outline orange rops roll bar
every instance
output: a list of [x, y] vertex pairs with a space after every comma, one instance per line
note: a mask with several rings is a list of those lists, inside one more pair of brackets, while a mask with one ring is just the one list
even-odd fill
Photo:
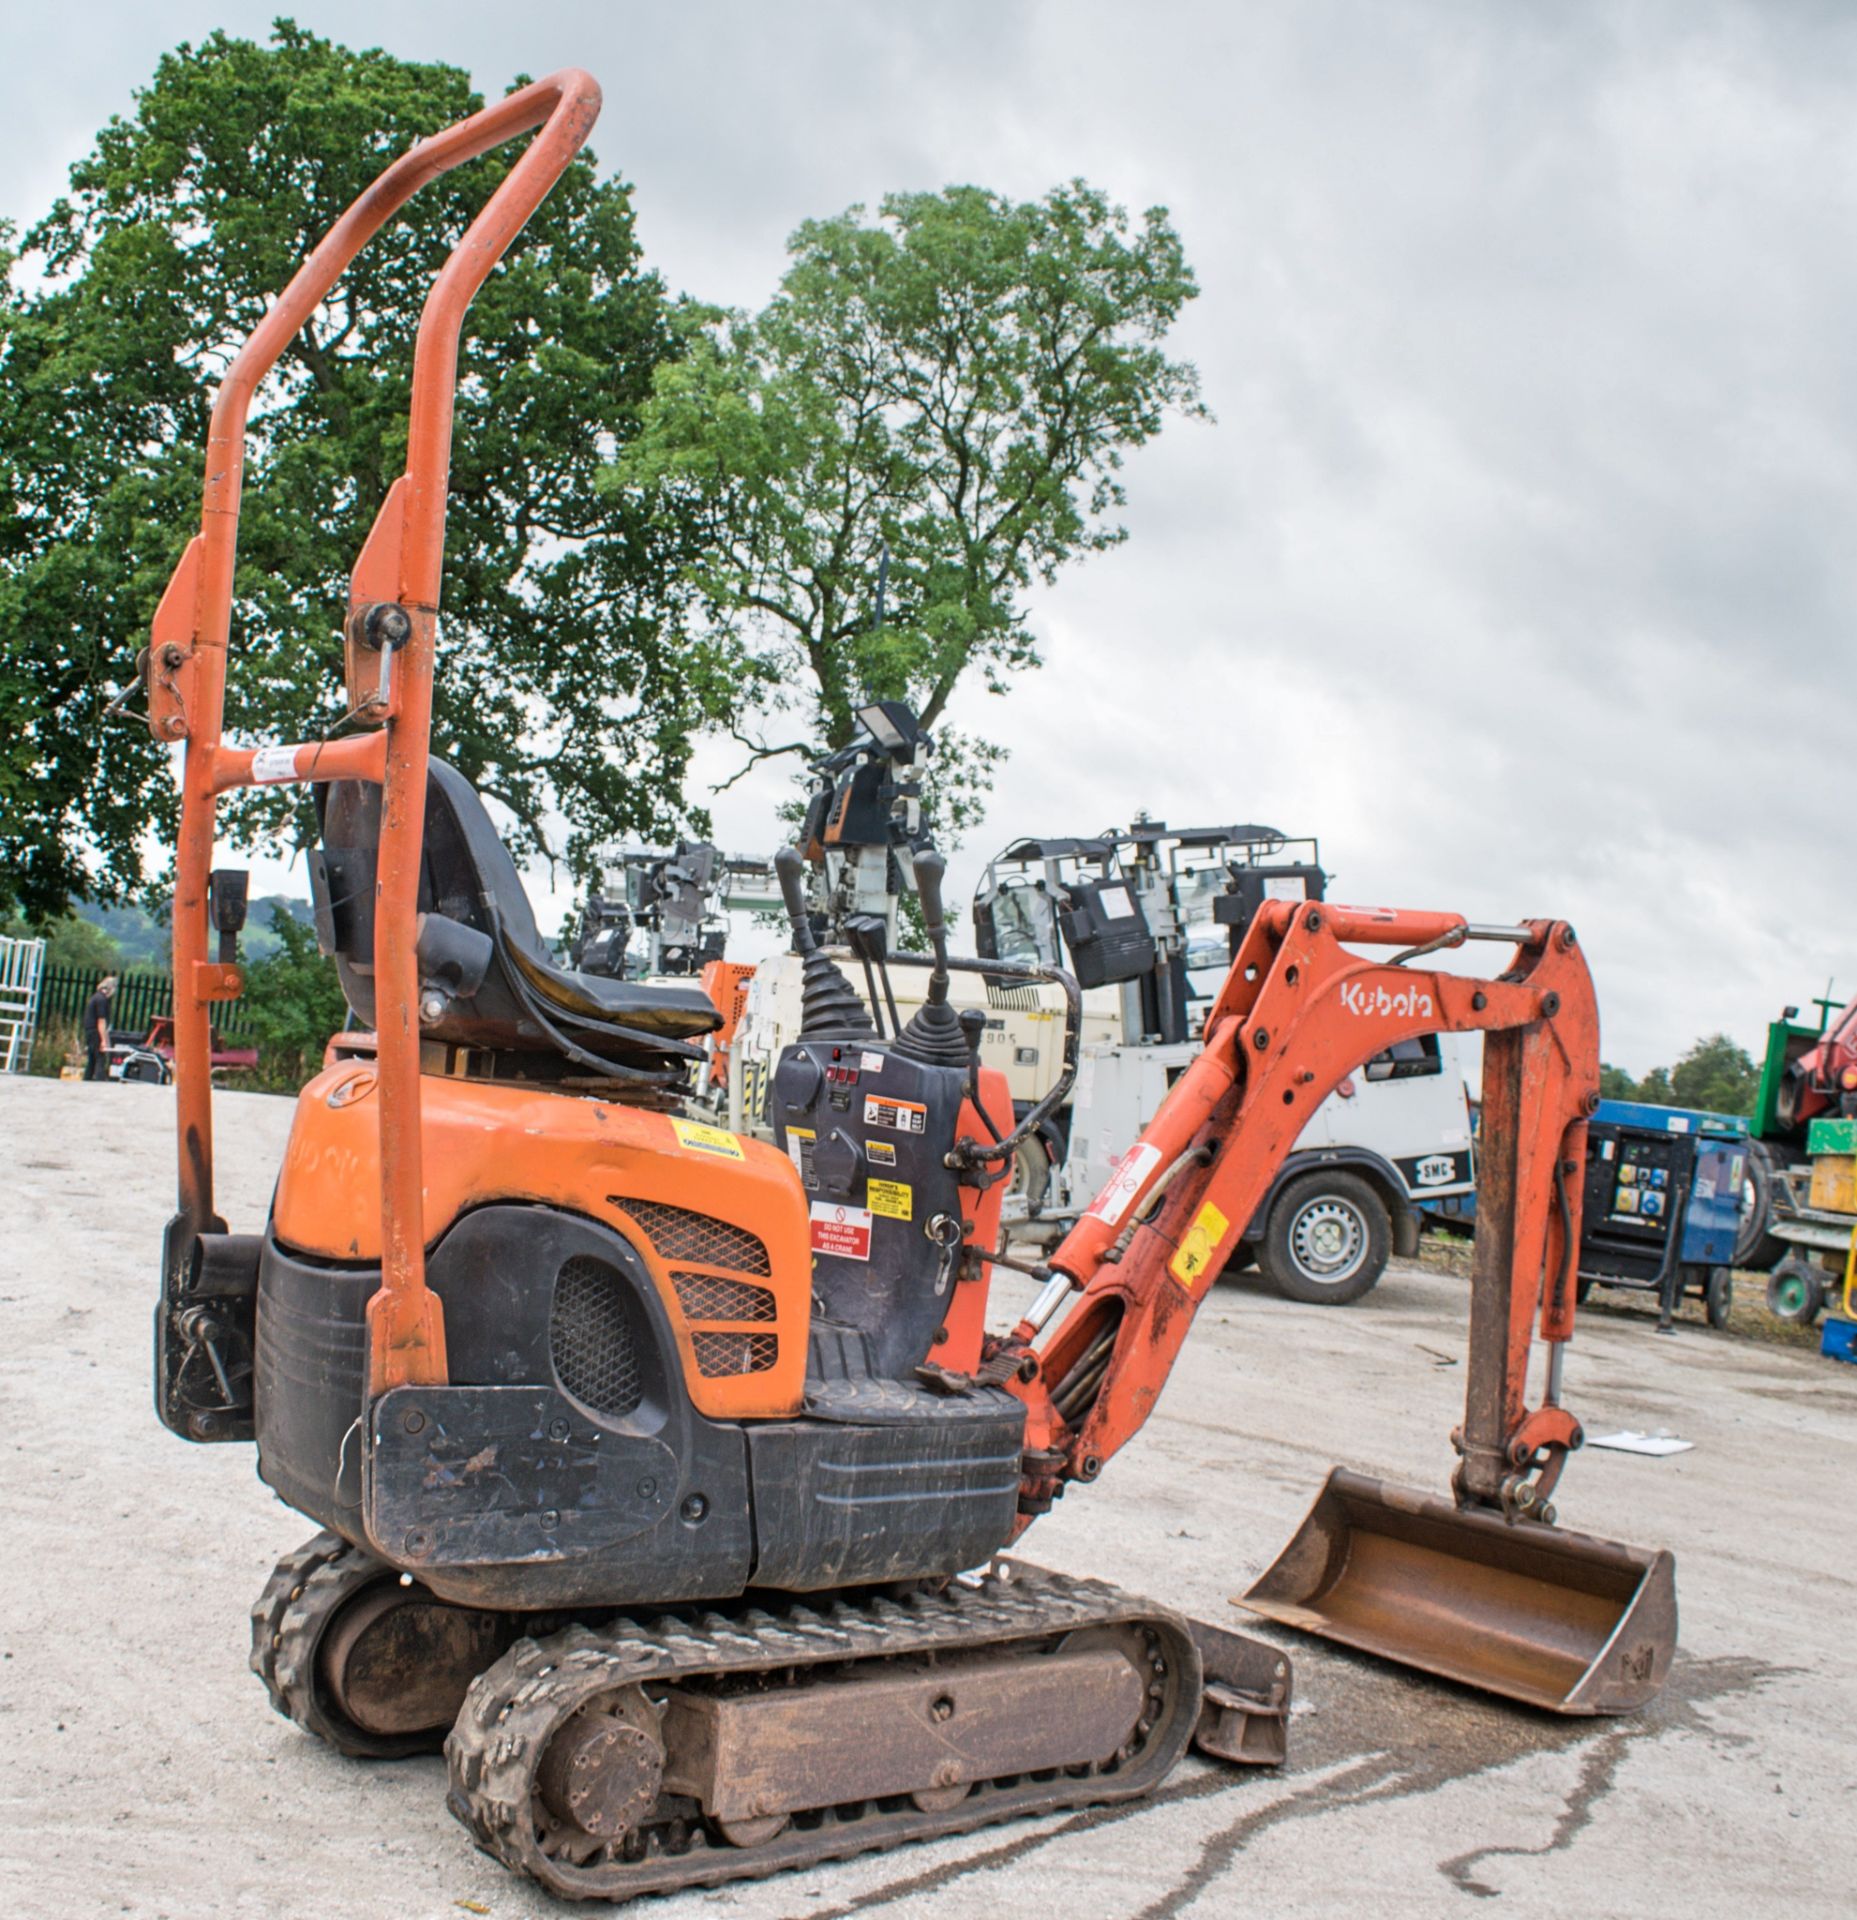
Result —
[[[442, 1314], [424, 1283], [417, 978], [414, 942], [457, 363], [463, 317], [478, 289], [584, 143], [600, 111], [600, 88], [587, 73], [569, 68], [527, 86], [403, 153], [355, 200], [299, 270], [237, 356], [216, 396], [209, 433], [201, 531], [187, 547], [156, 613], [147, 660], [151, 729], [160, 741], [187, 740], [173, 915], [179, 1187], [183, 1250], [199, 1232], [224, 1229], [213, 1207], [209, 1006], [239, 992], [237, 976], [207, 960], [207, 895], [218, 793], [257, 782], [366, 778], [383, 784], [374, 948], [381, 1137], [383, 1284], [370, 1306], [370, 1391], [446, 1379]], [[247, 414], [255, 389], [358, 252], [424, 184], [532, 128], [542, 129], [485, 205], [435, 280], [423, 309], [415, 346], [406, 471], [390, 490], [351, 577], [350, 606], [396, 600], [410, 616], [411, 633], [399, 648], [384, 732], [319, 746], [251, 750], [222, 747], [225, 679]]]

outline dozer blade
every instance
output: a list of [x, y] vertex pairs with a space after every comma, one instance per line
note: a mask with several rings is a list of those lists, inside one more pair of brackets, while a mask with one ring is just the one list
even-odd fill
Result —
[[1660, 1691], [1674, 1651], [1677, 1620], [1673, 1556], [1481, 1511], [1459, 1511], [1450, 1501], [1336, 1468], [1283, 1554], [1235, 1604], [1292, 1627], [1459, 1682], [1562, 1714], [1609, 1714], [1634, 1710]]

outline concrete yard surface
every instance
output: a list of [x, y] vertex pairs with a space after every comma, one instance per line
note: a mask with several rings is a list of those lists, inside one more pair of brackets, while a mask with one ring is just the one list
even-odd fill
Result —
[[[1260, 1626], [1293, 1652], [1298, 1688], [1286, 1769], [1240, 1773], [1192, 1758], [1141, 1806], [1062, 1816], [640, 1906], [652, 1920], [721, 1913], [777, 1920], [1054, 1913], [1068, 1920], [1426, 1914], [1585, 1915], [1848, 1915], [1852, 1910], [1850, 1783], [1857, 1775], [1857, 1612], [1850, 1525], [1857, 1470], [1857, 1369], [1684, 1325], [1660, 1339], [1641, 1315], [1585, 1315], [1567, 1364], [1566, 1397], [1589, 1431], [1669, 1429], [1695, 1448], [1662, 1460], [1588, 1449], [1570, 1462], [1556, 1500], [1571, 1528], [1676, 1551], [1683, 1630], [1670, 1686], [1649, 1711], [1621, 1720], [1557, 1721]], [[442, 1760], [370, 1765], [337, 1757], [273, 1714], [247, 1666], [247, 1613], [276, 1557], [315, 1531], [256, 1480], [249, 1446], [189, 1447], [161, 1429], [150, 1406], [150, 1314], [173, 1187], [172, 1095], [162, 1089], [0, 1080], [7, 1178], [0, 1199], [0, 1513], [0, 1914], [432, 1920], [569, 1913], [477, 1852], [445, 1810]], [[1335, 1462], [1443, 1494], [1462, 1408], [1465, 1282], [1397, 1267], [1354, 1309], [1293, 1306], [1251, 1279], [1224, 1281], [1207, 1303], [1156, 1417], [1092, 1487], [1078, 1488], [1022, 1542], [1025, 1559], [1104, 1577], [1216, 1622], [1252, 1626], [1229, 1602], [1275, 1556]], [[236, 1231], [260, 1227], [290, 1121], [288, 1101], [236, 1093], [218, 1097], [219, 1207]], [[1015, 1308], [1030, 1283], [1005, 1277], [999, 1298]]]

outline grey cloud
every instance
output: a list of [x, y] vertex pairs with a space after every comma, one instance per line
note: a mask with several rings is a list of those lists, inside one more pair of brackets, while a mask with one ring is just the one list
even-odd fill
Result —
[[[884, 8], [844, 1], [811, 7], [560, 5], [513, 17], [489, 6], [319, 6], [303, 16], [321, 32], [468, 65], [484, 86], [574, 60], [600, 74], [609, 100], [595, 146], [637, 185], [643, 238], [673, 286], [742, 305], [766, 297], [793, 224], [891, 189], [973, 179], [1024, 195], [1079, 172], [1132, 205], [1170, 205], [1205, 287], [1177, 342], [1201, 366], [1217, 427], [1175, 426], [1128, 465], [1130, 544], [1077, 567], [1034, 605], [1049, 665], [1004, 702], [969, 693], [952, 718], [1012, 745], [990, 819], [955, 865], [965, 885], [990, 847], [1022, 831], [1099, 827], [1144, 807], [1173, 818], [1265, 818], [1320, 835], [1343, 894], [1575, 919], [1600, 978], [1609, 1054], [1641, 1070], [1717, 1026], [1753, 1045], [1772, 1010], [1856, 973], [1857, 909], [1843, 886], [1841, 791], [1857, 723], [1851, 676], [1857, 369], [1847, 343], [1857, 299], [1857, 16], [1835, 5], [1296, 6], [1044, 4]], [[18, 28], [0, 129], [0, 208], [28, 218], [165, 45], [218, 24], [262, 34], [270, 8], [99, 5]], [[744, 849], [765, 844], [777, 783], [762, 778], [718, 803], [721, 832]]]

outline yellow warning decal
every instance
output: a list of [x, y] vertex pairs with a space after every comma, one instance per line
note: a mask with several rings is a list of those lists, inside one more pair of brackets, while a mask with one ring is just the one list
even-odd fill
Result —
[[868, 1183], [868, 1208], [874, 1214], [906, 1221], [912, 1219], [912, 1188], [906, 1183], [872, 1179]]
[[669, 1121], [677, 1140], [683, 1148], [741, 1161], [745, 1156], [741, 1143], [734, 1135], [724, 1130], [704, 1124], [674, 1118]]
[[1229, 1227], [1229, 1221], [1215, 1205], [1208, 1202], [1202, 1208], [1188, 1229], [1169, 1266], [1169, 1273], [1189, 1292], [1210, 1273], [1216, 1271], [1215, 1256]]

